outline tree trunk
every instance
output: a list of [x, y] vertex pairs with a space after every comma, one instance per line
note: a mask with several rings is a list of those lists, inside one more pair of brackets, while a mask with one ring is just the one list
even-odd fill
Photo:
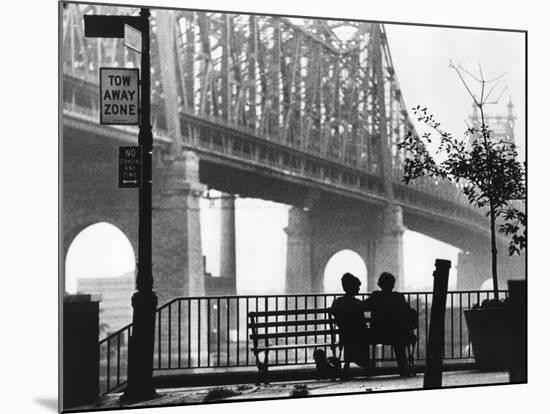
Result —
[[491, 245], [492, 267], [492, 272], [493, 288], [494, 298], [498, 300], [498, 286], [497, 263], [497, 257], [496, 238], [496, 234], [495, 227], [496, 223], [495, 211], [493, 206], [491, 203], [490, 208], [490, 214], [491, 236]]
[[[491, 245], [492, 267], [493, 293], [495, 300], [498, 300], [498, 286], [497, 263], [496, 233], [495, 229], [496, 223], [496, 215], [492, 198], [489, 194], [490, 204], [490, 214], [491, 236]], [[490, 150], [489, 150], [488, 141], [490, 137], [485, 122], [485, 117], [483, 107], [483, 105], [478, 105], [480, 109], [482, 124], [482, 134], [484, 141], [488, 166], [490, 173], [490, 179], [489, 188], [492, 189], [493, 185], [493, 169]], [[482, 97], [483, 95], [483, 88], [482, 90]]]

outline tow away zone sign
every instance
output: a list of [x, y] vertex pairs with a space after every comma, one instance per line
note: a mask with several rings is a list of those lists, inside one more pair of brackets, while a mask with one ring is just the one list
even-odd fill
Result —
[[139, 88], [138, 90], [139, 73], [139, 69], [100, 68], [100, 123], [110, 125], [139, 125]]

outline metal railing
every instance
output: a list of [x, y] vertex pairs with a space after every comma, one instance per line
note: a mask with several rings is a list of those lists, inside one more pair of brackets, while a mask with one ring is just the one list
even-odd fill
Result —
[[[247, 312], [328, 307], [339, 294], [306, 294], [296, 295], [194, 297], [175, 298], [156, 310], [154, 371], [208, 369], [226, 369], [236, 367], [255, 367], [255, 361], [247, 328]], [[447, 302], [444, 363], [465, 363], [474, 361], [463, 311], [492, 296], [492, 291], [454, 291], [448, 293]], [[133, 325], [128, 325], [100, 341], [100, 390], [102, 394], [115, 390], [126, 383], [127, 373], [128, 344]], [[410, 292], [404, 294], [411, 307], [419, 314], [418, 343], [414, 356], [420, 365], [425, 361], [429, 319], [432, 297], [432, 292]], [[269, 358], [279, 365], [292, 365], [313, 364], [312, 349], [276, 350]], [[380, 366], [394, 359], [391, 346], [378, 345], [376, 349], [376, 358]], [[291, 330], [295, 327], [273, 327], [275, 333], [284, 329]], [[291, 320], [292, 316], [276, 317], [275, 321]], [[508, 291], [498, 291], [501, 298], [508, 297]], [[308, 343], [316, 338], [304, 337], [299, 340]], [[369, 294], [359, 294], [360, 299], [365, 299]]]

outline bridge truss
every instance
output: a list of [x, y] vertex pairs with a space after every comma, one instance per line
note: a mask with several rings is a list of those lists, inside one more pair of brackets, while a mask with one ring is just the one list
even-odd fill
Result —
[[[433, 211], [434, 200], [440, 203], [441, 214], [475, 226], [479, 230], [487, 231], [487, 220], [479, 211], [473, 210], [455, 184], [427, 178], [416, 180], [405, 190], [401, 180], [404, 154], [397, 150], [397, 144], [410, 132], [417, 134], [408, 114], [394, 68], [384, 26], [378, 23], [297, 18], [184, 10], [152, 10], [151, 48], [152, 58], [152, 113], [155, 136], [169, 143], [168, 151], [173, 156], [183, 149], [239, 159], [356, 192], [376, 193], [381, 199], [395, 199], [404, 206], [413, 196]], [[76, 86], [64, 88], [64, 111], [96, 112], [98, 104], [97, 89], [99, 66], [139, 67], [139, 55], [122, 47], [123, 39], [89, 39], [84, 37], [83, 14], [138, 14], [138, 9], [105, 6], [67, 4], [63, 14], [62, 62], [65, 84]]]

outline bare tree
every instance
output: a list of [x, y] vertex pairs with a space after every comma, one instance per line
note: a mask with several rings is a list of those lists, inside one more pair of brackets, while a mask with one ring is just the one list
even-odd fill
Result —
[[[432, 155], [427, 146], [432, 140], [430, 131], [419, 137], [410, 132], [399, 146], [406, 154], [403, 180], [407, 183], [419, 177], [426, 176], [437, 177], [454, 182], [464, 193], [471, 204], [485, 210], [490, 219], [493, 292], [496, 300], [498, 297], [497, 250], [496, 235], [497, 219], [503, 220], [498, 231], [511, 236], [509, 247], [509, 254], [519, 253], [526, 248], [526, 214], [517, 205], [513, 205], [512, 200], [524, 200], [526, 192], [525, 179], [526, 164], [519, 162], [515, 143], [492, 139], [490, 127], [486, 124], [485, 106], [497, 103], [506, 89], [505, 87], [495, 99], [494, 94], [504, 74], [489, 80], [485, 79], [480, 65], [478, 77], [450, 61], [450, 68], [455, 71], [481, 115], [481, 127], [470, 126], [464, 135], [471, 138], [471, 145], [467, 146], [465, 140], [455, 138], [449, 133], [443, 130], [426, 108], [414, 107], [413, 111], [419, 120], [436, 132], [439, 139], [439, 144], [435, 152], [436, 156], [443, 156], [443, 160], [439, 162]], [[466, 80], [467, 76], [479, 84], [479, 94], [475, 93]]]

